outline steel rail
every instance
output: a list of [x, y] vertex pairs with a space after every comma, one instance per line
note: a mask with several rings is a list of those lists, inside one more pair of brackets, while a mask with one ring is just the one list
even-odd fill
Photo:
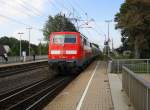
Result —
[[0, 94], [0, 100], [4, 99], [5, 98], [18, 92], [26, 88], [36, 84], [39, 82], [41, 82], [46, 79], [44, 79], [37, 81], [32, 83], [32, 84], [25, 85], [23, 86], [19, 86], [18, 88], [10, 89], [12, 90], [7, 90], [7, 91]]
[[48, 67], [48, 65], [36, 65], [38, 66], [35, 65], [33, 66], [27, 67], [14, 69], [14, 70], [3, 71], [1, 72], [0, 70], [0, 77], [4, 77], [16, 74], [24, 72], [27, 72], [32, 70], [36, 70], [36, 69]]
[[11, 99], [9, 98], [15, 97], [15, 96], [24, 92], [30, 89], [43, 83], [47, 81], [48, 80], [44, 80], [42, 81], [41, 81], [37, 83], [26, 88], [11, 95], [5, 98], [0, 100], [0, 104], [1, 103], [5, 101]]
[[[65, 79], [62, 79], [45, 88], [40, 91], [39, 90], [36, 94], [30, 95], [32, 96], [25, 98], [27, 99], [22, 100], [15, 104], [9, 107], [7, 110], [18, 109], [20, 108], [25, 109], [26, 107], [29, 108], [27, 107], [29, 102], [30, 103], [32, 103], [30, 102], [35, 103], [33, 102], [31, 101], [34, 100], [38, 99], [38, 97], [42, 97], [43, 95], [46, 96], [43, 94], [47, 94], [47, 92], [52, 91], [50, 90], [55, 91], [53, 90], [57, 88], [61, 86], [58, 86], [63, 84], [63, 82], [67, 79], [63, 78]], [[29, 106], [31, 105], [29, 103]]]
[[27, 108], [25, 109], [27, 110], [31, 110], [35, 108], [37, 107], [35, 106], [37, 106], [45, 99], [49, 96], [54, 94], [56, 92], [54, 91], [58, 91], [56, 90], [61, 87], [63, 84], [62, 82], [61, 84], [57, 86], [57, 87], [50, 91], [38, 100], [32, 104]]

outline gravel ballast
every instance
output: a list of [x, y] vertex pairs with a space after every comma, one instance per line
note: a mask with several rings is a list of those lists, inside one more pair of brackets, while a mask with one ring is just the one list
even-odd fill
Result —
[[22, 73], [21, 73], [14, 75], [1, 78], [0, 79], [0, 94], [5, 93], [3, 92], [7, 92], [16, 88], [21, 87], [28, 85], [29, 85], [38, 81], [43, 80], [41, 79], [51, 78], [52, 76], [49, 71], [49, 68], [47, 67], [43, 67], [45, 68], [41, 68], [34, 70]]

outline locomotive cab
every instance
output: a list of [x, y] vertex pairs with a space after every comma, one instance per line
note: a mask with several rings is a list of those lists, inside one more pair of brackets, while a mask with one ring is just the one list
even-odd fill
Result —
[[48, 53], [49, 62], [50, 64], [55, 63], [62, 65], [65, 65], [73, 67], [77, 65], [80, 55], [80, 46], [81, 48], [80, 43], [80, 33], [78, 32], [55, 32], [51, 34], [50, 37], [49, 54]]

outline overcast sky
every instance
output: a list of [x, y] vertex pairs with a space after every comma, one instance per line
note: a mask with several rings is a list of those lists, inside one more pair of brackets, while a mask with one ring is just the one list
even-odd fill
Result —
[[[60, 11], [65, 13], [67, 17], [68, 16], [73, 17], [73, 11], [74, 13], [74, 17], [79, 17], [85, 20], [89, 19], [94, 19], [95, 22], [90, 22], [89, 24], [90, 28], [91, 26], [95, 29], [89, 28], [81, 28], [80, 31], [88, 37], [91, 41], [96, 43], [103, 47], [103, 43], [105, 39], [105, 33], [107, 36], [107, 25], [104, 20], [112, 20], [114, 19], [114, 15], [119, 11], [120, 5], [125, 1], [123, 0], [0, 0], [0, 37], [5, 36], [12, 36], [18, 39], [19, 39], [18, 31], [19, 32], [23, 32], [22, 39], [27, 40], [28, 40], [28, 33], [27, 29], [30, 25], [33, 29], [31, 31], [31, 42], [37, 44], [39, 43], [39, 39], [43, 39], [43, 35], [40, 29], [42, 29], [44, 24], [48, 17], [50, 15], [54, 16], [56, 14], [60, 12]], [[114, 46], [117, 47], [121, 45], [120, 38], [121, 36], [119, 30], [115, 30], [115, 24], [113, 21], [110, 25], [110, 38], [114, 38]], [[85, 13], [87, 13], [87, 17]]]

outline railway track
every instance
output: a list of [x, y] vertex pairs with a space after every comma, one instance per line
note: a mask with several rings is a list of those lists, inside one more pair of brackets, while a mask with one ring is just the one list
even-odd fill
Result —
[[43, 80], [26, 87], [25, 87], [21, 89], [21, 88], [17, 90], [12, 91], [9, 93], [4, 94], [0, 95], [0, 110], [24, 110], [41, 109], [45, 103], [49, 100], [53, 99], [53, 97], [57, 95], [61, 89], [62, 90], [73, 78], [74, 77], [61, 77], [59, 76], [52, 80]]
[[11, 89], [7, 91], [0, 94], [0, 100], [4, 99], [5, 97], [10, 96], [26, 88], [38, 83], [39, 82], [44, 81], [42, 80], [35, 82], [31, 84], [22, 86], [20, 87], [14, 88], [16, 89]]
[[37, 63], [33, 64], [28, 65], [30, 64], [26, 65], [28, 64], [24, 65], [19, 65], [15, 66], [17, 65], [9, 67], [0, 68], [0, 77], [4, 77], [16, 74], [30, 71], [42, 68], [48, 67], [48, 66], [47, 62], [42, 62], [44, 63], [38, 63], [36, 64]]

